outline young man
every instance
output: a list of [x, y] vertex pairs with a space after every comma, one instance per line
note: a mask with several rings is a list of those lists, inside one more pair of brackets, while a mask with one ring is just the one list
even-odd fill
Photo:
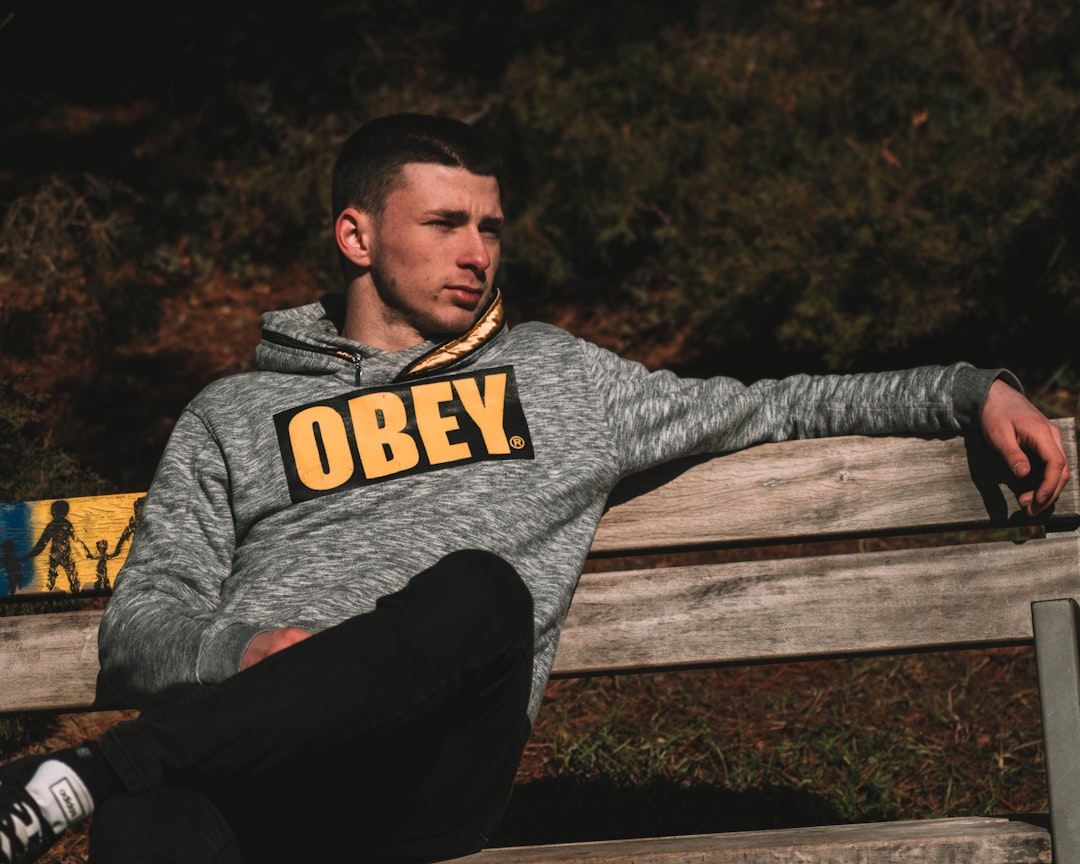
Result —
[[892, 373], [763, 381], [748, 387], [729, 379], [685, 380], [626, 361], [548, 325], [504, 326], [496, 278], [503, 221], [494, 153], [472, 128], [447, 119], [402, 114], [370, 122], [346, 142], [334, 170], [335, 234], [345, 273], [345, 295], [265, 317], [257, 372], [216, 382], [196, 398], [179, 419], [145, 505], [136, 539], [101, 625], [102, 680], [144, 712], [77, 750], [22, 760], [0, 770], [0, 862], [32, 861], [63, 829], [94, 812], [91, 861], [292, 861], [329, 856], [346, 830], [348, 848], [364, 860], [431, 861], [480, 849], [500, 814], [553, 661], [559, 629], [608, 494], [621, 477], [673, 458], [788, 438], [853, 433], [982, 431], [1020, 476], [1038, 460], [1044, 479], [1019, 501], [1031, 513], [1050, 507], [1068, 477], [1056, 429], [1019, 393], [1010, 374], [958, 365]]

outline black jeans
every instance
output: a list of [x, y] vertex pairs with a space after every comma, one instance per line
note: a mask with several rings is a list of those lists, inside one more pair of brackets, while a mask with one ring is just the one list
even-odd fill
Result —
[[98, 803], [91, 832], [91, 864], [314, 861], [337, 859], [343, 850], [359, 860], [417, 862], [456, 856], [481, 849], [504, 808], [530, 727], [527, 717], [533, 654], [532, 598], [516, 572], [504, 560], [486, 552], [462, 550], [414, 577], [404, 589], [379, 601], [376, 608], [297, 644], [216, 685], [188, 688], [105, 733], [98, 744], [127, 792]]

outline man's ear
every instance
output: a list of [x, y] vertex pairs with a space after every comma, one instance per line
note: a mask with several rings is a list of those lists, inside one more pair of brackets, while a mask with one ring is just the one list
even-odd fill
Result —
[[345, 258], [358, 267], [367, 268], [371, 266], [371, 254], [374, 231], [374, 220], [364, 211], [350, 207], [341, 212], [335, 222], [335, 237], [340, 251]]

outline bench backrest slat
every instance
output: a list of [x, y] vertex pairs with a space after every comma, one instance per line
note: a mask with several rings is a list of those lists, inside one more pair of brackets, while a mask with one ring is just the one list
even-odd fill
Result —
[[40, 614], [0, 618], [0, 713], [45, 710], [85, 709], [93, 706], [96, 698], [97, 658], [97, 627], [102, 613], [96, 610]]
[[555, 670], [562, 675], [859, 654], [877, 652], [1030, 642], [1032, 635], [1030, 601], [1074, 596], [1080, 601], [1080, 536], [1072, 534], [1014, 544], [1006, 542], [656, 569], [627, 572], [590, 573], [583, 576], [563, 630]]
[[[564, 627], [555, 667], [556, 674], [571, 675], [936, 648], [1023, 643], [1032, 640], [1030, 601], [1080, 595], [1080, 534], [1013, 543], [998, 543], [585, 574]], [[93, 611], [0, 618], [0, 640], [5, 658], [0, 673], [0, 711], [88, 707], [95, 699], [97, 612]]]
[[[661, 468], [629, 479], [615, 494], [592, 548], [602, 553], [831, 536], [939, 529], [952, 526], [1004, 523], [1019, 513], [1014, 494], [1005, 483], [1007, 473], [1001, 460], [981, 443], [959, 438], [944, 439], [845, 437], [769, 444], [702, 461]], [[1080, 481], [1072, 480], [1055, 509], [1055, 519], [1066, 522], [1080, 519]], [[1055, 421], [1062, 433], [1070, 465], [1077, 465], [1076, 425], [1070, 420]], [[646, 489], [647, 493], [625, 500], [628, 495]]]

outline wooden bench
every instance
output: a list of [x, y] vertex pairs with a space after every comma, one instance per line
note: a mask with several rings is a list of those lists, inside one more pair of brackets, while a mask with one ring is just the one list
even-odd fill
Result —
[[[1019, 513], [1005, 470], [982, 443], [963, 439], [846, 438], [768, 445], [737, 453], [668, 466], [634, 479], [616, 492], [594, 543], [596, 556], [744, 547], [825, 539], [918, 536], [877, 551], [717, 563], [643, 567], [584, 575], [567, 620], [555, 672], [567, 676], [913, 651], [1035, 644], [1045, 741], [1052, 832], [1035, 821], [984, 816], [486, 850], [467, 860], [476, 864], [553, 861], [846, 862], [1048, 862], [1063, 864], [1080, 864], [1080, 662], [1077, 655], [1077, 600], [1080, 596], [1080, 485], [1075, 423], [1056, 420], [1064, 436], [1073, 478], [1057, 506], [1025, 543], [1007, 539], [934, 545], [933, 536], [1032, 524]], [[96, 633], [100, 610], [85, 610], [0, 618], [0, 712], [79, 710], [109, 707], [97, 688]], [[108, 553], [132, 519], [137, 495], [68, 500], [65, 517], [81, 538], [108, 539]], [[47, 502], [0, 509], [0, 540], [12, 540], [5, 561], [28, 550], [57, 511]], [[87, 557], [79, 564], [92, 586], [97, 563]], [[26, 511], [37, 509], [37, 522], [18, 530]], [[124, 550], [105, 568], [113, 574]]]

